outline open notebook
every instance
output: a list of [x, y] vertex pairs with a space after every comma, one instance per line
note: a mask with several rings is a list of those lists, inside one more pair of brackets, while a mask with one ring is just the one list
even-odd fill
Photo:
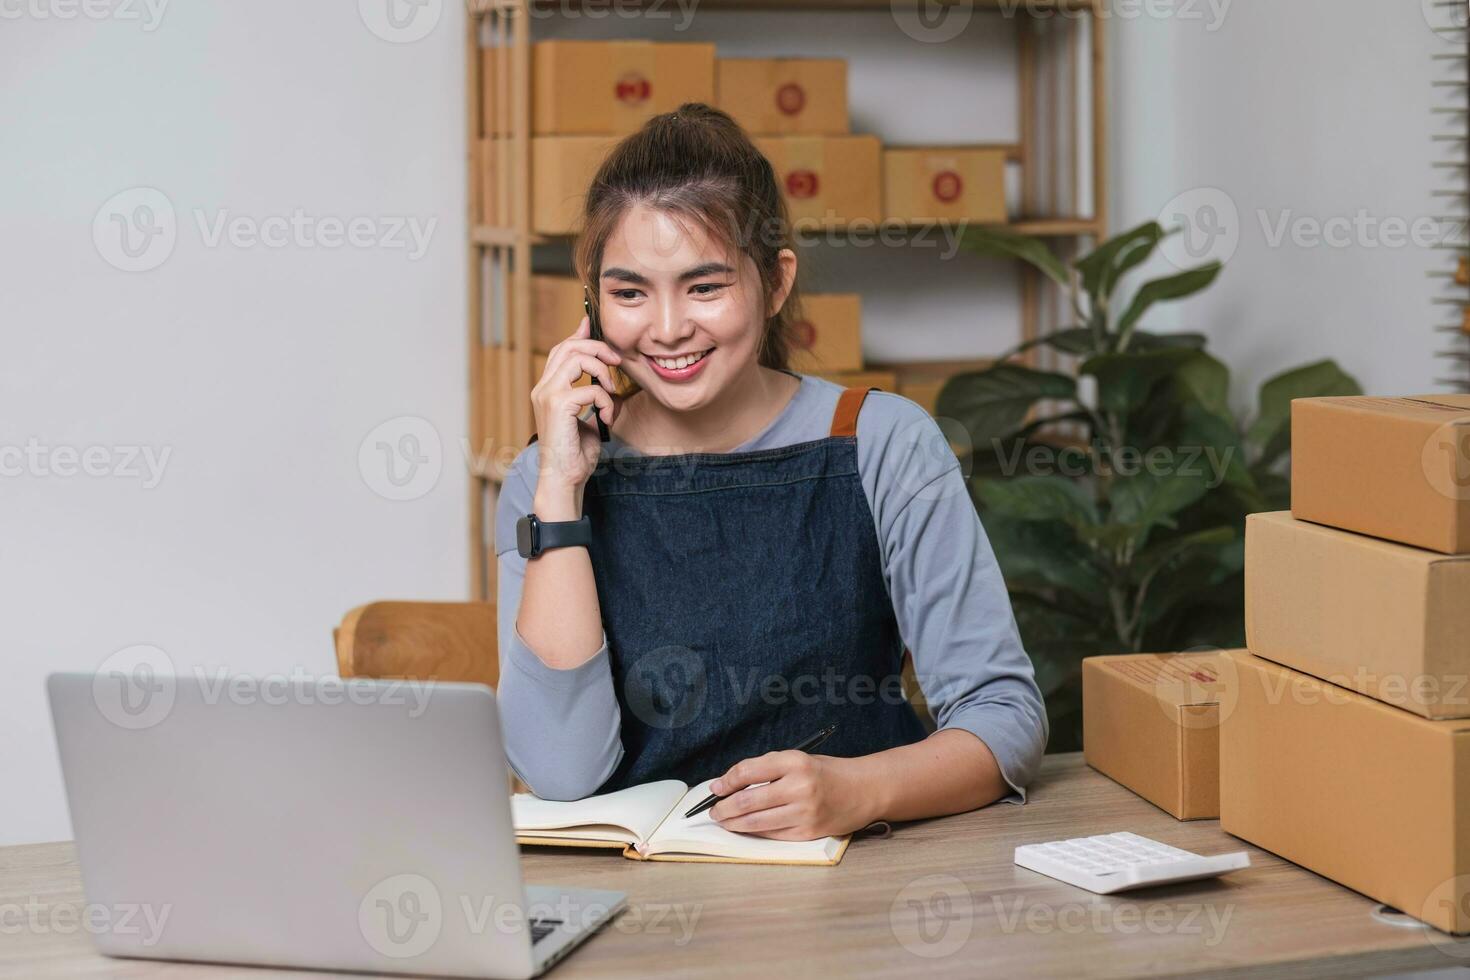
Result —
[[712, 819], [708, 810], [689, 819], [683, 814], [708, 796], [710, 780], [691, 787], [676, 779], [647, 783], [610, 793], [569, 802], [545, 801], [527, 793], [512, 796], [512, 814], [519, 844], [620, 848], [627, 859], [644, 860], [812, 865], [835, 865], [840, 861], [851, 838], [846, 837], [797, 842], [775, 840], [727, 831]]

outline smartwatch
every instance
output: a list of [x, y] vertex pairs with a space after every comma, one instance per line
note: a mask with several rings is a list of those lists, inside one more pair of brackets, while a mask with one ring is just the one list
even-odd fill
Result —
[[518, 553], [524, 558], [534, 558], [548, 550], [565, 547], [586, 546], [591, 545], [591, 528], [590, 517], [584, 516], [577, 521], [543, 522], [533, 513], [521, 517], [516, 524]]

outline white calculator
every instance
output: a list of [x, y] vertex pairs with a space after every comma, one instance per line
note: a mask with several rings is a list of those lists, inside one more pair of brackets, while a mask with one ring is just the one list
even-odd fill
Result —
[[1013, 860], [1017, 865], [1098, 894], [1108, 894], [1140, 887], [1202, 879], [1249, 867], [1249, 855], [1243, 851], [1211, 856], [1202, 856], [1131, 833], [1119, 833], [1018, 846]]

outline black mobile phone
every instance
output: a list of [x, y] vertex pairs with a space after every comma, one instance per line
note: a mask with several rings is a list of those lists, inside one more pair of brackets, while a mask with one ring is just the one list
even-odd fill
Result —
[[[598, 314], [592, 304], [588, 287], [584, 286], [584, 309], [589, 320], [590, 337], [595, 340], [604, 341]], [[609, 431], [601, 415], [594, 406], [593, 416], [598, 430], [600, 440], [604, 442], [609, 441]], [[596, 386], [601, 387], [599, 379], [593, 375], [590, 382]]]

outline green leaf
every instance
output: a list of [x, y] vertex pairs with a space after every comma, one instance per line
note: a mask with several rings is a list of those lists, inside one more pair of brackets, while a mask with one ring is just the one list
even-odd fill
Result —
[[1233, 419], [1227, 420], [1197, 404], [1186, 404], [1180, 411], [1177, 433], [1179, 450], [1194, 458], [1181, 461], [1206, 472], [1209, 490], [1223, 483], [1233, 491], [1249, 513], [1267, 508], [1248, 465], [1245, 451]]
[[1105, 354], [1086, 360], [1079, 369], [1079, 374], [1095, 376], [1098, 382], [1098, 404], [1103, 410], [1127, 415], [1144, 402], [1155, 385], [1178, 370], [1181, 365], [1196, 356], [1197, 352], [1186, 348], [1166, 348], [1152, 351]]
[[1140, 548], [1155, 526], [1175, 527], [1174, 515], [1202, 498], [1208, 490], [1208, 477], [1200, 471], [1156, 472], [1146, 465], [1136, 473], [1114, 480], [1106, 492], [1109, 504], [1108, 524], [1128, 529], [1126, 541]]
[[1233, 422], [1228, 403], [1230, 377], [1228, 367], [1204, 351], [1196, 351], [1194, 357], [1183, 362], [1174, 376], [1175, 384], [1181, 395], [1192, 400], [1217, 417]]
[[1290, 422], [1291, 400], [1299, 398], [1362, 394], [1357, 380], [1345, 373], [1333, 360], [1323, 360], [1287, 371], [1268, 380], [1261, 386], [1259, 414], [1247, 433], [1247, 440], [1257, 455], [1259, 467], [1268, 468], [1290, 449]]
[[1118, 321], [1117, 328], [1120, 349], [1126, 349], [1132, 331], [1143, 314], [1157, 302], [1179, 299], [1193, 294], [1209, 286], [1218, 276], [1223, 266], [1216, 261], [1172, 276], [1147, 282], [1138, 291], [1128, 309]]
[[1019, 259], [1030, 264], [1058, 284], [1064, 286], [1071, 285], [1067, 269], [1042, 240], [998, 228], [972, 225], [967, 227], [961, 238], [962, 247], [974, 253], [991, 257]]
[[1061, 522], [1024, 521], [1007, 517], [995, 511], [987, 511], [981, 516], [983, 525], [1009, 589], [1062, 590], [1068, 603], [1087, 613], [1095, 625], [1098, 611], [1105, 607], [1107, 600], [1107, 581], [1092, 563], [1088, 549], [1079, 543], [1070, 528]]
[[975, 489], [978, 498], [989, 509], [1009, 518], [1025, 521], [1060, 521], [1074, 528], [1096, 525], [1099, 519], [1096, 504], [1079, 482], [1060, 476], [1022, 476], [1007, 480], [993, 480], [980, 482]]
[[1235, 528], [1228, 526], [1219, 526], [1173, 537], [1158, 542], [1141, 551], [1136, 557], [1130, 570], [1135, 583], [1142, 582], [1192, 553], [1203, 550], [1207, 551], [1231, 544], [1238, 536]]
[[1141, 351], [1180, 347], [1199, 350], [1204, 348], [1208, 338], [1203, 334], [1186, 332], [1163, 334], [1158, 334], [1135, 330], [1130, 346], [1132, 350]]
[[1244, 562], [1244, 537], [1237, 536], [1233, 541], [1197, 549], [1166, 575], [1157, 580], [1145, 599], [1143, 608], [1145, 621], [1153, 623], [1164, 619], [1175, 607], [1213, 601], [1240, 602], [1240, 596], [1219, 594], [1227, 583], [1239, 581]]
[[1003, 363], [984, 370], [956, 375], [945, 384], [936, 400], [935, 417], [955, 419], [967, 429], [975, 447], [988, 448], [997, 440], [1010, 436], [1021, 427], [1034, 404], [1041, 399], [1073, 399], [1076, 393], [1075, 381], [1067, 375], [1037, 371], [1020, 365]]
[[1007, 361], [1019, 354], [1039, 346], [1047, 346], [1066, 354], [1077, 356], [1095, 353], [1096, 347], [1092, 331], [1086, 327], [1074, 327], [1060, 330], [1023, 342], [997, 358], [997, 362]]
[[1201, 472], [1154, 473], [1146, 469], [1114, 481], [1109, 490], [1110, 519], [1118, 522], [1151, 526], [1168, 522], [1174, 514], [1200, 499], [1207, 490], [1208, 478]]
[[1146, 259], [1166, 233], [1157, 222], [1150, 221], [1123, 233], [1103, 243], [1093, 252], [1076, 262], [1075, 266], [1081, 274], [1084, 291], [1100, 305], [1105, 301], [1122, 275]]

